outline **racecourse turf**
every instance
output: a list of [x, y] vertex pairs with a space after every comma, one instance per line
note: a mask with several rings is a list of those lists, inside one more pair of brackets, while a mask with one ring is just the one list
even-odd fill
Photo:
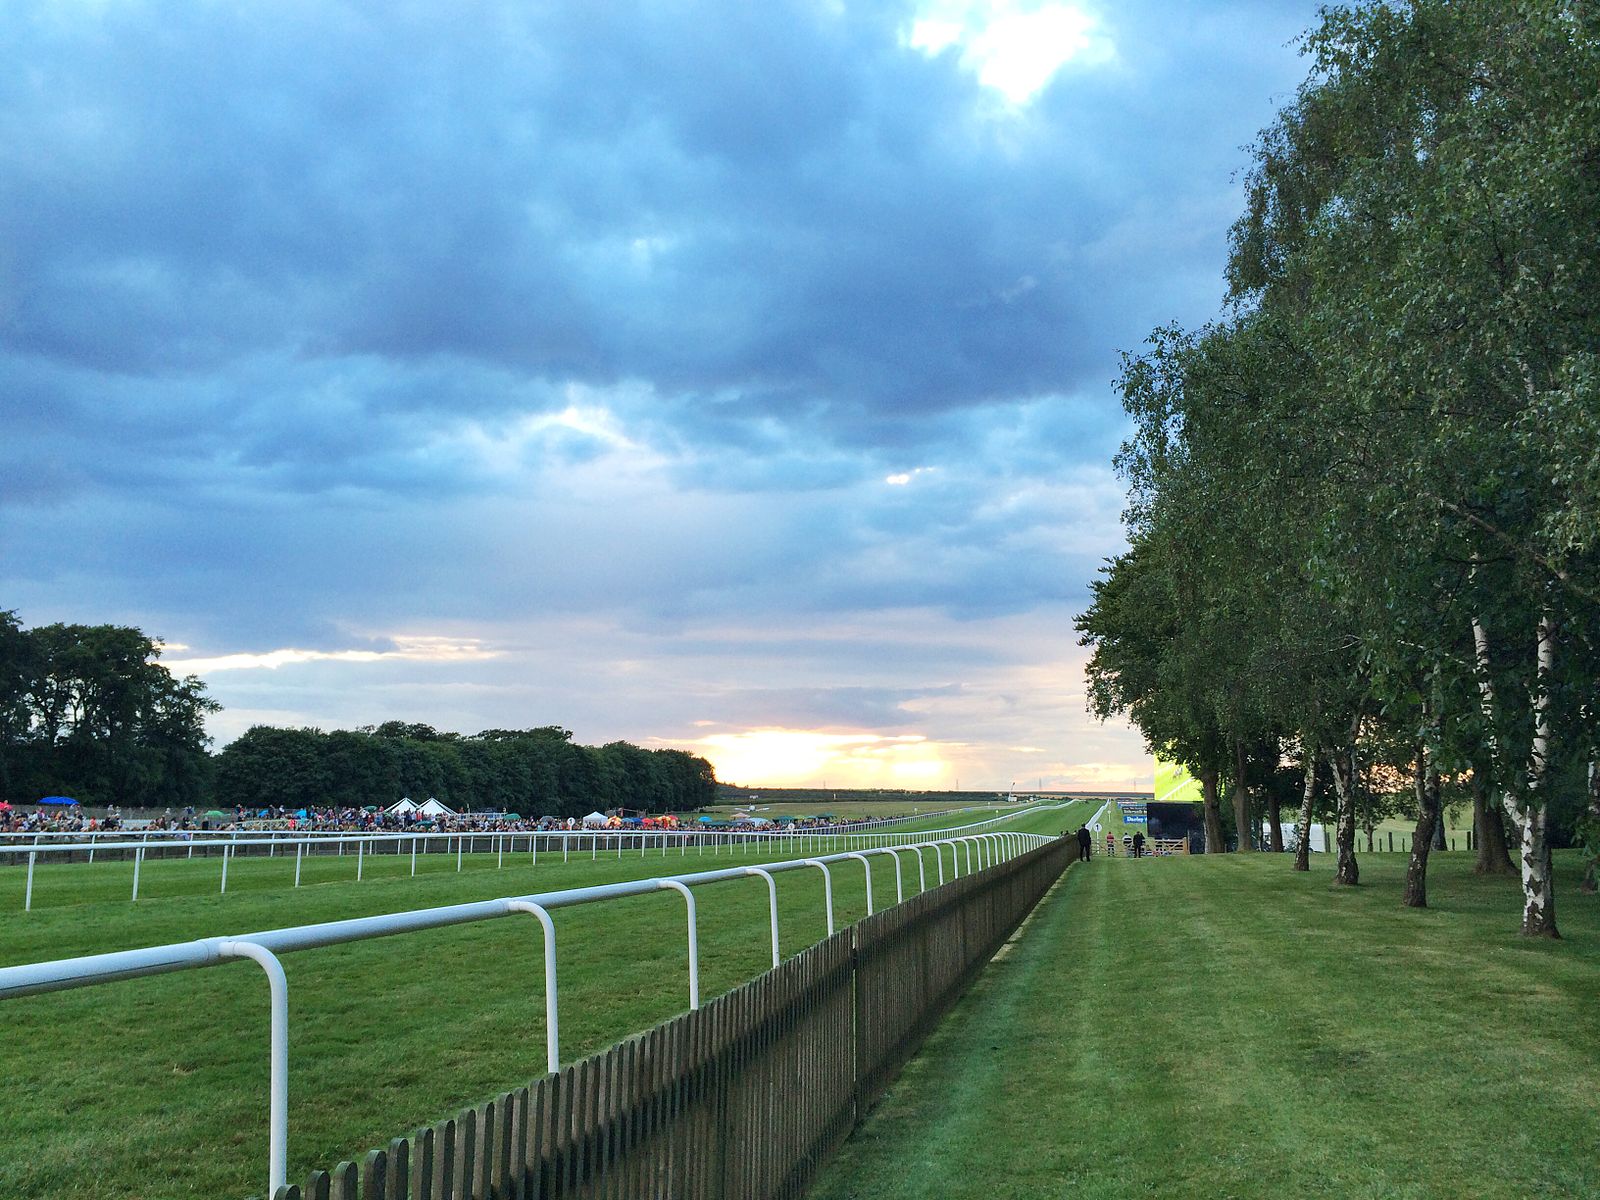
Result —
[[1287, 856], [1243, 855], [1104, 860], [1074, 866], [944, 1023], [828, 1170], [811, 1200], [1047, 1200], [1059, 1197], [1273, 1200], [1286, 1196], [1387, 1200], [1600, 1196], [1600, 900], [1578, 894], [1575, 858], [1559, 858], [1559, 943], [1519, 937], [1519, 892], [1514, 879], [1474, 877], [1470, 853], [1434, 856], [1426, 911], [1399, 907], [1405, 859], [1386, 855], [1362, 860], [1362, 887], [1332, 890], [1328, 860], [1316, 855], [1311, 874], [1291, 873]]
[[[241, 962], [0, 1003], [0, 1198], [233, 1199], [262, 1193], [266, 1164], [267, 988], [259, 967]], [[536, 922], [512, 918], [286, 955], [290, 1007], [290, 1177], [346, 1159], [544, 1072], [542, 943]], [[220, 859], [147, 861], [137, 905], [128, 901], [131, 865], [104, 861], [38, 868], [34, 912], [22, 912], [23, 868], [0, 869], [0, 966], [794, 856], [781, 845], [762, 856], [697, 853], [552, 854], [466, 855], [458, 873], [454, 854], [429, 853], [412, 878], [407, 855], [370, 857], [358, 884], [352, 855], [307, 860], [304, 887], [294, 889], [292, 858], [233, 860], [226, 895], [219, 895]], [[560, 969], [562, 1060], [571, 1061], [683, 1010], [687, 998], [683, 901], [663, 893], [554, 913]], [[702, 995], [711, 998], [770, 966], [766, 889], [758, 878], [697, 888]], [[791, 955], [826, 934], [821, 873], [806, 871], [778, 875], [782, 951]], [[841, 925], [865, 915], [864, 873], [852, 862], [833, 872], [836, 917]], [[1001, 828], [1054, 834], [1082, 815], [1078, 808], [1020, 814]], [[886, 857], [875, 860], [872, 891], [879, 908], [895, 901], [894, 872]], [[914, 861], [903, 855], [907, 895], [918, 887]]]

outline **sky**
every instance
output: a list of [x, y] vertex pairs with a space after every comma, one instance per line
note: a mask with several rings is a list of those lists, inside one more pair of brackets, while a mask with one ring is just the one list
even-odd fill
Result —
[[1149, 788], [1152, 764], [1135, 730], [1089, 717], [1074, 623], [1101, 563], [1121, 548], [1122, 488], [1109, 464], [1125, 429], [1113, 385], [1120, 358], [1160, 324], [1213, 318], [1248, 145], [1306, 74], [1295, 44], [1317, 7], [1301, 0], [972, 0], [583, 3], [11, 0], [0, 11], [0, 599], [27, 623], [130, 623], [163, 640], [170, 669], [200, 675], [224, 709], [208, 726], [219, 747], [256, 723], [350, 728], [396, 718], [461, 731], [559, 724], [590, 745], [619, 739], [704, 753], [728, 782], [907, 788]]

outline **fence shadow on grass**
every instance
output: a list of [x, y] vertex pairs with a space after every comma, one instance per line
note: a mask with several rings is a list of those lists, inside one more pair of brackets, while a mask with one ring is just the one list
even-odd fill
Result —
[[802, 1196], [821, 1166], [885, 1090], [941, 1017], [1078, 854], [1077, 841], [1064, 838], [985, 870], [957, 879], [856, 923], [709, 1004], [455, 1117], [369, 1153], [364, 1161], [312, 1172], [305, 1186], [280, 1187], [272, 1200], [619, 1200], [778, 1200]]

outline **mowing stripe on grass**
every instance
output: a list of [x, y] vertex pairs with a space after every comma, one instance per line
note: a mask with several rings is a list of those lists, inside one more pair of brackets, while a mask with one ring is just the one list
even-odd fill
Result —
[[1519, 904], [1515, 881], [1476, 878], [1464, 858], [1429, 874], [1433, 910], [1404, 910], [1397, 905], [1405, 864], [1396, 858], [1363, 864], [1364, 887], [1332, 894], [1327, 869], [1296, 877], [1283, 856], [1235, 855], [1139, 861], [1098, 859], [1070, 871], [1008, 955], [994, 962], [826, 1173], [813, 1199], [1116, 1197], [1500, 1197], [1600, 1195], [1600, 1003], [1600, 902], [1576, 895], [1576, 860], [1560, 862], [1565, 944], [1530, 944], [1517, 936]]

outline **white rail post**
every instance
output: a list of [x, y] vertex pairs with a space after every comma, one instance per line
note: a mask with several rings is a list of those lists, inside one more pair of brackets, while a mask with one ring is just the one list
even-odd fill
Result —
[[131, 901], [137, 901], [139, 892], [140, 872], [143, 856], [143, 845], [135, 849], [134, 870]]
[[557, 974], [555, 933], [552, 919], [546, 909], [534, 902], [522, 900], [511, 900], [509, 907], [514, 911], [528, 913], [538, 918], [543, 928], [544, 939], [546, 1020], [547, 1030], [547, 1071], [553, 1075], [560, 1070], [559, 1047]]
[[220, 887], [219, 894], [225, 894], [226, 890], [227, 878], [230, 855], [231, 842], [223, 844], [222, 867]]
[[925, 864], [923, 856], [923, 851], [925, 847], [920, 844], [910, 847], [916, 851], [919, 873], [919, 894], [927, 890]]
[[694, 898], [689, 888], [678, 880], [670, 879], [662, 879], [657, 881], [658, 888], [678, 891], [684, 898], [686, 906], [688, 939], [689, 995], [689, 1006], [692, 1011], [700, 1007], [700, 997], [698, 963], [698, 946], [696, 908]]
[[271, 951], [251, 942], [229, 940], [218, 946], [219, 957], [249, 959], [261, 966], [269, 981], [270, 1017], [269, 1179], [266, 1193], [270, 1197], [286, 1183], [288, 1086], [287, 980], [280, 961]]
[[301, 881], [301, 873], [304, 844], [302, 841], [296, 841], [296, 861], [295, 868], [294, 887], [299, 888]]
[[896, 904], [902, 903], [904, 899], [903, 890], [903, 880], [900, 860], [898, 854], [894, 848], [885, 846], [876, 848], [875, 852], [888, 855], [892, 858], [894, 864], [896, 879]]
[[28, 865], [25, 898], [25, 911], [31, 911], [31, 899], [33, 887], [35, 865], [37, 854], [31, 850], [28, 856]]
[[759, 867], [748, 867], [744, 869], [747, 874], [759, 876], [765, 879], [769, 895], [770, 919], [772, 950], [772, 964], [775, 968], [780, 964], [779, 929], [777, 892], [774, 878], [771, 873]]
[[414, 833], [410, 840], [410, 873], [413, 878], [416, 873], [417, 851], [417, 837]]
[[497, 850], [497, 869], [503, 869], [504, 857], [504, 839], [503, 835], [497, 835], [495, 839]]
[[458, 855], [458, 862], [457, 866], [458, 874], [462, 869], [462, 865], [464, 842], [465, 838], [457, 837]]
[[859, 860], [864, 868], [866, 884], [866, 901], [867, 915], [871, 916], [874, 912], [870, 863], [865, 854], [860, 852], [847, 852], [846, 856]]
[[[942, 854], [943, 847], [941, 843], [936, 843], [932, 848], [934, 850], [938, 874], [939, 885], [941, 886], [946, 882]], [[952, 858], [954, 862], [954, 852], [952, 847]]]

